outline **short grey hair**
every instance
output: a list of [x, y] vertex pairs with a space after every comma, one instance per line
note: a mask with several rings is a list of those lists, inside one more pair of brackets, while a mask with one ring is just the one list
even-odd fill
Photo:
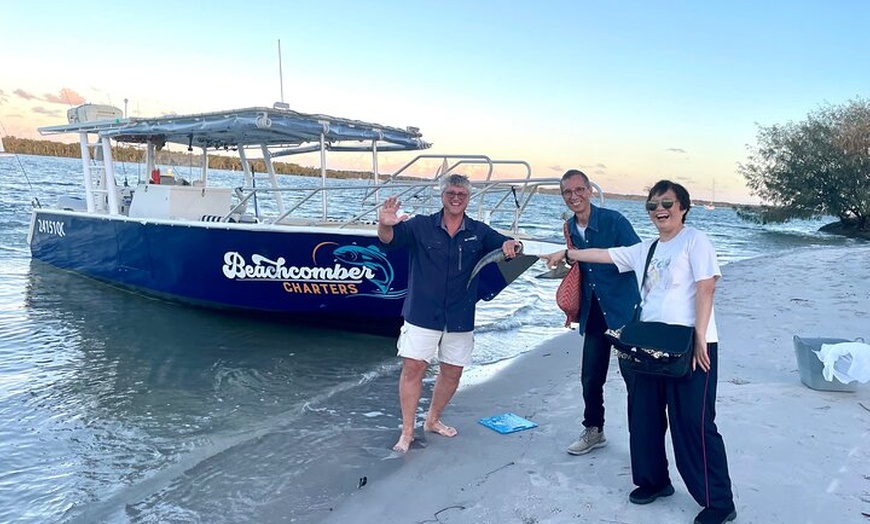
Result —
[[451, 186], [458, 186], [467, 189], [471, 194], [472, 186], [467, 175], [457, 174], [451, 174], [441, 178], [439, 186], [442, 193], [447, 190]]

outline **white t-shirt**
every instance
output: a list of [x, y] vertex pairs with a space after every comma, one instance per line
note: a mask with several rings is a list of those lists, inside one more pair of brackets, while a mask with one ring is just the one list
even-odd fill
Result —
[[577, 221], [576, 217], [574, 217], [574, 226], [580, 237], [585, 241], [585, 232], [588, 226], [589, 225], [580, 225]]
[[[706, 234], [686, 225], [675, 237], [666, 242], [659, 241], [650, 264], [646, 281], [641, 292], [642, 302], [641, 320], [662, 322], [687, 326], [695, 326], [695, 298], [697, 287], [695, 282], [721, 276], [714, 247]], [[635, 271], [640, 287], [647, 255], [654, 238], [632, 246], [609, 248], [608, 252], [620, 272]], [[719, 342], [713, 308], [706, 333], [708, 343]]]

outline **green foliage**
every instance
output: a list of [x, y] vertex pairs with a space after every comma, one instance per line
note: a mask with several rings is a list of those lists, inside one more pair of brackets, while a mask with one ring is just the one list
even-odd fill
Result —
[[781, 222], [796, 218], [832, 215], [861, 229], [870, 228], [867, 217], [870, 212], [870, 102], [859, 98], [839, 106], [826, 106], [807, 116], [806, 120], [767, 127], [759, 126], [757, 145], [751, 147], [748, 161], [739, 165], [738, 171], [743, 175], [751, 192], [770, 204], [742, 214], [743, 218], [763, 222]]

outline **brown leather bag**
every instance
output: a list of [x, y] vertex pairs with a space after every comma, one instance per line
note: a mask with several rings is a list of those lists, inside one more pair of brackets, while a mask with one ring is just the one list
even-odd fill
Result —
[[[556, 302], [558, 306], [566, 315], [565, 327], [570, 327], [571, 323], [576, 323], [579, 318], [582, 283], [582, 276], [580, 270], [580, 263], [574, 263], [569, 270], [558, 287], [556, 293]], [[563, 225], [563, 232], [566, 239], [566, 244], [569, 249], [574, 249], [568, 228], [567, 221]]]

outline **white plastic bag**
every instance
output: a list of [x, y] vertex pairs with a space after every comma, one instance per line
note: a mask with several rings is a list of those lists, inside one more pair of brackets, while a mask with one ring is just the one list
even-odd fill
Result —
[[865, 383], [870, 381], [870, 345], [862, 342], [843, 342], [834, 344], [822, 344], [820, 349], [816, 354], [823, 365], [822, 373], [825, 380], [831, 381], [835, 378], [844, 384], [854, 381]]

